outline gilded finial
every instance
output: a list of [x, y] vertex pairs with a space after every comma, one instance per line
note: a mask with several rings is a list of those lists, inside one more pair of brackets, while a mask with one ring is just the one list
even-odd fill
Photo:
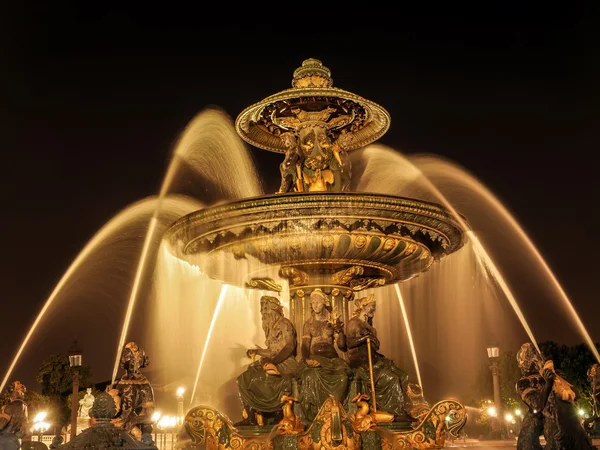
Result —
[[310, 58], [303, 61], [301, 66], [294, 71], [292, 85], [295, 88], [318, 87], [331, 87], [333, 83], [330, 70], [327, 67], [323, 66], [320, 60]]

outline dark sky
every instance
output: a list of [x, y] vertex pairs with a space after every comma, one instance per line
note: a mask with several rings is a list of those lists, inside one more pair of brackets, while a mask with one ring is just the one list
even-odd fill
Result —
[[[248, 105], [290, 86], [292, 72], [307, 58], [318, 58], [331, 70], [335, 85], [381, 104], [391, 113], [392, 127], [380, 142], [408, 153], [433, 153], [457, 162], [485, 183], [511, 211], [544, 256], [596, 340], [600, 339], [600, 310], [597, 305], [598, 181], [596, 162], [600, 133], [598, 109], [600, 69], [597, 13], [585, 3], [570, 2], [558, 10], [523, 9], [451, 11], [355, 10], [336, 16], [336, 11], [304, 6], [294, 13], [269, 7], [269, 20], [253, 21], [250, 7], [231, 18], [231, 11], [202, 9], [201, 4], [163, 4], [156, 10], [148, 2], [128, 7], [105, 5], [101, 9], [75, 4], [49, 2], [45, 5], [23, 4], [1, 15], [0, 127], [2, 158], [0, 195], [2, 211], [0, 276], [3, 308], [0, 375], [57, 281], [88, 240], [112, 216], [131, 203], [158, 192], [174, 140], [191, 118], [206, 106], [218, 105], [234, 117]], [[280, 156], [257, 150], [253, 154], [259, 166], [276, 169]]]

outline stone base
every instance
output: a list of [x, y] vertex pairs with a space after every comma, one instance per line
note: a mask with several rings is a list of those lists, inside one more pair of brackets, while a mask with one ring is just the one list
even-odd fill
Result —
[[77, 420], [77, 434], [81, 433], [84, 430], [90, 427], [91, 423], [91, 419], [88, 417], [78, 417]]
[[294, 417], [287, 418], [284, 426], [235, 426], [226, 417], [209, 406], [196, 406], [186, 414], [182, 431], [178, 436], [177, 449], [228, 450], [251, 448], [257, 450], [296, 450], [331, 449], [335, 448], [356, 450], [429, 449], [440, 449], [449, 435], [457, 438], [466, 421], [466, 408], [455, 400], [444, 400], [437, 403], [422, 417], [418, 423], [409, 421], [375, 424], [369, 415], [358, 418], [345, 412], [342, 405], [331, 397], [323, 405], [312, 423], [307, 427], [297, 430], [292, 426]]

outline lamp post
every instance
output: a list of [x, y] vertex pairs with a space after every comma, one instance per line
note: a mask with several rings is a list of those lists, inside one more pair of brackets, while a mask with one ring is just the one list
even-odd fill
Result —
[[75, 438], [77, 433], [77, 420], [78, 402], [79, 380], [79, 369], [82, 364], [82, 351], [79, 347], [75, 339], [69, 350], [68, 357], [69, 355], [69, 361], [72, 371], [73, 387], [71, 409], [71, 433], [70, 438], [71, 440]]
[[177, 402], [178, 402], [177, 407], [177, 421], [178, 425], [183, 423], [184, 412], [184, 408], [183, 404], [184, 396], [185, 389], [183, 387], [179, 387], [177, 390], [176, 394]]
[[493, 381], [494, 401], [497, 413], [492, 423], [492, 430], [496, 432], [501, 432], [501, 403], [499, 379], [499, 347], [496, 345], [491, 345], [487, 347], [487, 352], [490, 363], [490, 368], [492, 373]]

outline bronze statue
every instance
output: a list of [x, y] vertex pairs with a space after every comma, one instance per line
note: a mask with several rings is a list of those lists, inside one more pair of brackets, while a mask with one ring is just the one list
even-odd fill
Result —
[[253, 362], [237, 379], [238, 390], [243, 406], [243, 420], [235, 425], [261, 425], [279, 420], [282, 413], [282, 398], [292, 395], [294, 381], [299, 369], [299, 365], [296, 359], [297, 336], [295, 328], [291, 321], [283, 316], [283, 309], [278, 298], [270, 296], [262, 296], [260, 301], [262, 325], [266, 340], [266, 348], [252, 348], [247, 351], [247, 355], [254, 359], [256, 355], [260, 356], [260, 360]]
[[31, 432], [28, 420], [28, 408], [24, 400], [24, 396], [26, 391], [26, 387], [18, 381], [14, 381], [7, 389], [9, 396], [10, 402], [0, 409], [0, 449], [5, 450], [18, 450], [21, 446], [20, 439], [24, 442], [31, 440]]
[[283, 141], [286, 151], [284, 161], [280, 164], [281, 182], [278, 193], [297, 192], [303, 192], [303, 184], [301, 178], [301, 169], [303, 161], [302, 157], [299, 151], [296, 136], [290, 132], [280, 134], [279, 138]]
[[519, 450], [541, 449], [539, 438], [542, 433], [545, 437], [546, 443], [545, 450], [590, 449], [595, 449], [581, 424], [574, 406], [574, 402], [579, 396], [573, 386], [555, 372], [552, 360], [544, 361], [531, 343], [524, 343], [517, 354], [518, 365], [522, 372], [522, 376], [517, 383], [517, 392], [528, 408], [523, 420], [517, 446]]
[[393, 415], [395, 420], [405, 420], [409, 417], [405, 409], [405, 396], [408, 379], [408, 375], [402, 370], [396, 366], [392, 360], [379, 353], [380, 343], [377, 337], [377, 332], [373, 325], [373, 320], [376, 310], [376, 300], [374, 294], [355, 300], [355, 309], [353, 313], [353, 318], [349, 321], [347, 329], [347, 342], [350, 367], [355, 370], [355, 380], [357, 393], [373, 395], [373, 389], [375, 396], [374, 409], [383, 411]]
[[140, 441], [144, 435], [151, 436], [153, 428], [152, 416], [155, 408], [154, 392], [150, 383], [139, 370], [148, 366], [149, 360], [144, 351], [134, 342], [130, 342], [124, 346], [119, 365], [125, 370], [125, 374], [120, 378], [114, 386], [108, 388], [107, 392], [112, 395], [117, 406], [117, 413], [113, 421], [115, 425], [123, 427], [129, 434]]
[[345, 147], [352, 139], [352, 133], [341, 134], [337, 139], [336, 133], [332, 133], [332, 129], [345, 124], [350, 120], [350, 116], [340, 115], [336, 108], [328, 107], [319, 111], [308, 111], [298, 107], [290, 110], [293, 115], [282, 117], [278, 120], [279, 124], [290, 131], [285, 132], [278, 135], [285, 149], [285, 158], [280, 167], [282, 179], [278, 193], [295, 192], [316, 192], [327, 191], [340, 192], [348, 190], [351, 176], [351, 162]]
[[322, 405], [329, 397], [333, 397], [343, 404], [347, 404], [349, 389], [349, 384], [352, 378], [352, 372], [347, 362], [339, 357], [336, 348], [343, 352], [346, 352], [346, 337], [343, 330], [343, 324], [338, 317], [332, 317], [331, 304], [329, 298], [319, 289], [314, 289], [310, 295], [311, 317], [303, 324], [302, 349], [303, 367], [300, 379], [300, 403], [303, 415], [303, 422], [308, 423], [313, 421]]

